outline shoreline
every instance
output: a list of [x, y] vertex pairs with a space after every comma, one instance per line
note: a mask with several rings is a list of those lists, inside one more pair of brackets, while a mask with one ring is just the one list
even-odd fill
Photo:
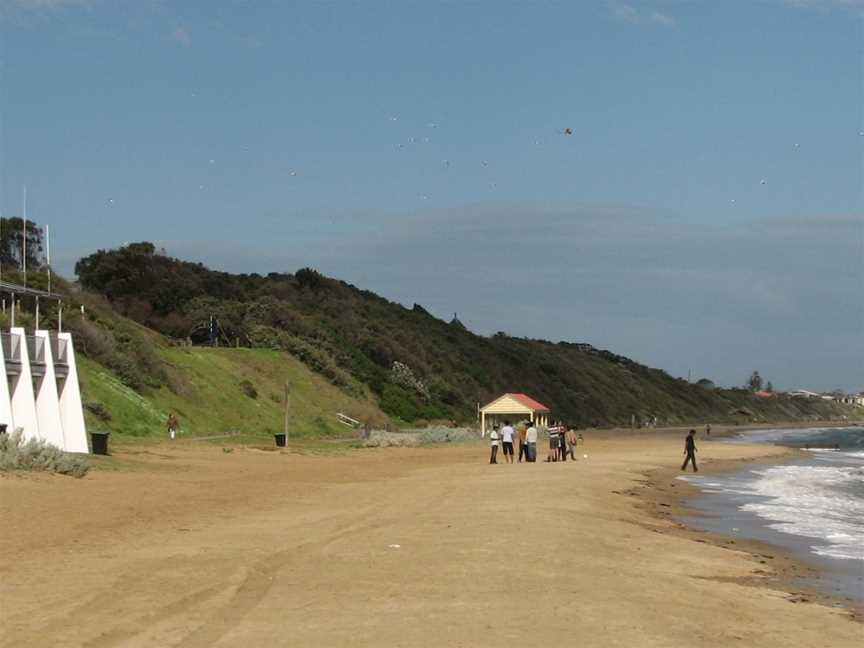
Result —
[[[655, 518], [672, 524], [668, 532], [695, 542], [704, 543], [720, 548], [746, 552], [763, 567], [754, 569], [752, 576], [734, 580], [752, 586], [765, 587], [788, 595], [786, 599], [793, 603], [810, 602], [844, 609], [855, 622], [864, 623], [864, 601], [830, 594], [816, 587], [804, 584], [805, 580], [827, 572], [823, 566], [794, 554], [792, 550], [779, 544], [702, 529], [681, 520], [685, 518], [697, 519], [704, 514], [686, 505], [687, 500], [706, 495], [700, 487], [677, 477], [694, 475], [692, 471], [684, 472], [674, 467], [649, 469], [643, 473], [646, 479], [644, 483], [631, 489], [627, 494], [638, 496], [646, 503], [645, 507]], [[753, 465], [779, 465], [798, 458], [807, 458], [807, 453], [798, 449], [772, 445], [777, 451], [773, 454], [750, 458], [728, 459], [709, 459], [701, 463], [699, 475], [706, 475], [736, 472]], [[716, 436], [720, 438], [741, 432], [774, 428], [773, 426], [726, 429]], [[797, 429], [813, 427], [801, 425]]]

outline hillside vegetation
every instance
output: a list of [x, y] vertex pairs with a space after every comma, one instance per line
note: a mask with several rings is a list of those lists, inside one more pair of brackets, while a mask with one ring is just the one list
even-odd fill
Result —
[[[418, 305], [410, 309], [307, 268], [293, 274], [241, 275], [224, 273], [157, 253], [152, 243], [137, 243], [114, 250], [101, 250], [79, 261], [76, 268], [83, 291], [65, 283], [70, 299], [87, 303], [88, 317], [72, 316], [66, 320], [80, 341], [79, 347], [91, 361], [82, 366], [88, 397], [106, 404], [110, 418], [101, 423], [131, 432], [149, 430], [159, 417], [147, 413], [150, 406], [160, 415], [173, 408], [200, 430], [281, 428], [280, 396], [286, 373], [293, 373], [299, 383], [308, 384], [309, 410], [300, 414], [307, 432], [334, 430], [327, 416], [338, 409], [361, 420], [382, 420], [385, 414], [397, 421], [449, 419], [473, 421], [477, 405], [507, 391], [525, 392], [550, 406], [555, 415], [581, 425], [629, 424], [632, 415], [643, 421], [655, 415], [663, 424], [703, 420], [728, 421], [818, 419], [854, 415], [853, 410], [823, 401], [781, 398], [759, 399], [745, 390], [720, 390], [694, 385], [610, 352], [583, 345], [516, 338], [500, 333], [488, 338], [473, 334], [456, 321], [448, 323], [435, 318]], [[213, 349], [194, 346], [215, 342], [232, 348]], [[245, 395], [251, 385], [258, 397]]]
[[171, 376], [171, 381], [157, 388], [132, 389], [108, 368], [84, 357], [79, 359], [79, 371], [85, 402], [85, 412], [89, 429], [141, 436], [164, 432], [168, 412], [176, 412], [181, 424], [181, 434], [200, 436], [236, 433], [247, 435], [272, 434], [283, 430], [286, 381], [290, 386], [290, 433], [293, 438], [345, 435], [346, 429], [336, 418], [336, 412], [375, 424], [381, 424], [387, 419], [372, 400], [353, 397], [339, 390], [290, 355], [265, 349], [160, 348], [157, 353]]

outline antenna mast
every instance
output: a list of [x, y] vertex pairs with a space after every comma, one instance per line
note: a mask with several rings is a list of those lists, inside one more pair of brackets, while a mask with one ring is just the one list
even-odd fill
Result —
[[26, 289], [27, 283], [27, 254], [26, 250], [27, 234], [27, 189], [25, 184], [23, 187], [23, 227], [22, 250], [23, 285]]
[[50, 263], [51, 265], [50, 248], [50, 227], [47, 223], [45, 227], [46, 239], [46, 247], [47, 263], [46, 267], [47, 269], [48, 293], [51, 294], [51, 270]]

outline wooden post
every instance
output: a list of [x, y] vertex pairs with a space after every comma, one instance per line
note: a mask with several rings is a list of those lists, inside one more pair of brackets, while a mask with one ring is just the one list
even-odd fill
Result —
[[288, 381], [286, 381], [285, 386], [285, 397], [284, 420], [284, 433], [286, 437], [286, 447], [287, 447], [289, 431], [289, 423], [290, 401], [290, 386]]

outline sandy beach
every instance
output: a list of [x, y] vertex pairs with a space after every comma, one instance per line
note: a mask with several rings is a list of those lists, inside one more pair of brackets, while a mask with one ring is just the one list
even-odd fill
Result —
[[[486, 445], [350, 450], [322, 455], [184, 443], [116, 448], [114, 458], [81, 480], [33, 474], [0, 476], [0, 646], [25, 646], [544, 646], [548, 645], [689, 647], [696, 646], [860, 646], [864, 630], [855, 613], [788, 585], [809, 568], [768, 547], [685, 529], [673, 519], [686, 484], [674, 478], [681, 463], [681, 432], [645, 431], [637, 434], [587, 434], [586, 459], [562, 464], [488, 465]], [[708, 470], [783, 452], [777, 447], [700, 441], [699, 459]]]

